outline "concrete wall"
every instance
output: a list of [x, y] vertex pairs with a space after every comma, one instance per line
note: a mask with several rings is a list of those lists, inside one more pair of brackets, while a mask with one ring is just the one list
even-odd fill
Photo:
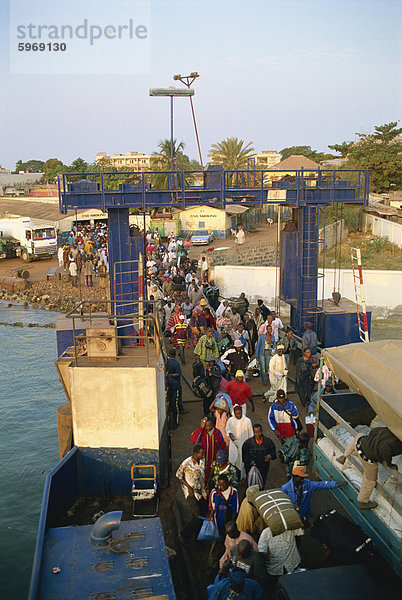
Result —
[[[214, 268], [214, 280], [219, 287], [222, 295], [226, 297], [237, 296], [244, 290], [250, 302], [256, 302], [258, 298], [264, 298], [269, 305], [274, 305], [275, 297], [275, 277], [276, 267], [240, 266], [219, 265]], [[394, 310], [402, 304], [402, 271], [363, 270], [364, 288], [367, 308], [373, 311], [373, 316], [379, 316], [385, 312]], [[340, 280], [340, 291], [343, 296], [355, 301], [355, 294], [351, 269], [341, 269]], [[330, 298], [333, 290], [334, 269], [325, 269], [325, 283], [324, 298]], [[319, 290], [318, 297], [322, 298], [322, 279], [319, 279]]]
[[103, 447], [122, 448], [159, 449], [158, 398], [157, 392], [161, 385], [156, 368], [140, 368], [118, 367], [112, 368], [109, 364], [104, 366], [70, 367], [71, 395], [74, 443], [78, 446], [96, 448]]
[[[340, 242], [348, 237], [349, 231], [345, 224], [345, 220], [342, 219], [325, 226], [325, 249], [329, 249], [333, 247], [336, 243], [340, 243]], [[319, 229], [319, 238], [322, 239], [324, 232], [324, 228]], [[322, 253], [324, 249], [324, 244], [320, 244], [320, 253]]]
[[250, 246], [246, 245], [233, 247], [226, 250], [214, 251], [212, 254], [212, 258], [215, 265], [243, 265], [266, 266], [275, 266], [276, 250], [276, 244], [266, 244], [259, 246]]
[[159, 364], [156, 370], [156, 379], [157, 401], [158, 420], [159, 436], [160, 441], [162, 435], [163, 429], [165, 425], [166, 419], [166, 408], [165, 385], [165, 378], [163, 361], [161, 355], [160, 359]]
[[402, 248], [402, 225], [395, 222], [384, 219], [371, 214], [363, 213], [362, 218], [362, 223], [363, 231], [371, 230], [374, 236], [385, 237], [391, 242], [395, 244], [400, 248]]

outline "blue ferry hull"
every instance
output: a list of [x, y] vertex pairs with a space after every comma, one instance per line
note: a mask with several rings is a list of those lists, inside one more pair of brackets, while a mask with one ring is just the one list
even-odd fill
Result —
[[[128, 459], [124, 450], [114, 469], [105, 461], [105, 449], [88, 449], [75, 447], [51, 470], [46, 479], [29, 596], [29, 600], [67, 600], [72, 597], [76, 600], [110, 598], [125, 600], [131, 598], [144, 598], [162, 595], [170, 600], [175, 600], [176, 596], [170, 571], [160, 519], [156, 518], [121, 521], [119, 529], [113, 532], [113, 539], [125, 541], [128, 545], [127, 551], [121, 554], [112, 552], [108, 546], [95, 546], [91, 544], [90, 535], [93, 523], [65, 525], [65, 519], [80, 498], [108, 499], [112, 502], [114, 496], [130, 497], [131, 485], [129, 470], [124, 467]], [[56, 567], [61, 570], [54, 573]]]

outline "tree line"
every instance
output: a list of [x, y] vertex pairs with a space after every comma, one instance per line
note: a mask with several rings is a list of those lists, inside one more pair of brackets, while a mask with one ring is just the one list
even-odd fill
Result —
[[[337, 154], [319, 152], [306, 145], [293, 146], [284, 148], [280, 151], [281, 161], [294, 154], [303, 155], [320, 164], [328, 159], [341, 158], [346, 160], [339, 169], [343, 170], [360, 169], [369, 169], [371, 173], [371, 190], [381, 192], [402, 189], [402, 130], [396, 121], [375, 127], [372, 133], [356, 133], [356, 141], [345, 141], [327, 146]], [[55, 157], [46, 161], [32, 160], [25, 162], [18, 160], [14, 172], [24, 171], [33, 173], [44, 172], [43, 182], [53, 182], [59, 173], [93, 173], [105, 171], [118, 173], [119, 169], [115, 168], [106, 157], [97, 162], [89, 163], [80, 157], [67, 166]], [[248, 169], [252, 158], [256, 153], [251, 141], [247, 143], [236, 137], [230, 137], [211, 145], [208, 155], [209, 160], [215, 164], [220, 164], [227, 170]], [[167, 139], [160, 141], [151, 161], [151, 171], [169, 171], [171, 167], [171, 141]], [[175, 169], [182, 171], [200, 171], [201, 167], [197, 160], [192, 159], [184, 153], [185, 143], [173, 140], [173, 154]], [[156, 187], [163, 187], [166, 183], [166, 175], [162, 174], [155, 179]], [[124, 166], [123, 171], [130, 170]]]

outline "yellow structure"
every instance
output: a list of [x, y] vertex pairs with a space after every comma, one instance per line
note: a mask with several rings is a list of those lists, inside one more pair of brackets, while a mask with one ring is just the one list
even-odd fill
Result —
[[104, 152], [99, 152], [96, 156], [96, 161], [97, 163], [103, 160], [107, 160], [113, 167], [121, 169], [121, 168], [125, 168], [139, 172], [147, 171], [151, 170], [151, 159], [155, 157], [155, 155], [151, 155], [135, 152], [128, 152], [124, 154], [114, 154], [109, 156]]
[[196, 230], [207, 230], [213, 233], [215, 238], [224, 238], [230, 235], [230, 229], [236, 229], [237, 217], [231, 212], [229, 208], [225, 211], [214, 207], [202, 206], [196, 206], [180, 212], [180, 217], [182, 236], [192, 235]]
[[269, 169], [271, 168], [281, 161], [281, 156], [279, 152], [273, 151], [262, 151], [254, 156], [256, 163], [256, 168], [261, 169]]

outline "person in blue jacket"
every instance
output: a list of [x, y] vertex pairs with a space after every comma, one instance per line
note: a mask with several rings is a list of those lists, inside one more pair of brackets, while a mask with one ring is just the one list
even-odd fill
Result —
[[256, 581], [247, 577], [245, 572], [241, 569], [237, 568], [233, 568], [227, 577], [224, 578], [215, 585], [208, 586], [208, 596], [209, 600], [227, 600], [228, 598], [232, 599], [253, 600], [263, 600], [263, 591], [259, 583]]
[[295, 508], [299, 513], [305, 525], [309, 524], [308, 521], [311, 507], [310, 502], [310, 496], [313, 491], [324, 489], [331, 489], [346, 486], [346, 481], [341, 482], [339, 483], [335, 481], [311, 481], [308, 476], [303, 467], [297, 466], [292, 469], [292, 477], [289, 482], [281, 486], [281, 488], [290, 498]]

